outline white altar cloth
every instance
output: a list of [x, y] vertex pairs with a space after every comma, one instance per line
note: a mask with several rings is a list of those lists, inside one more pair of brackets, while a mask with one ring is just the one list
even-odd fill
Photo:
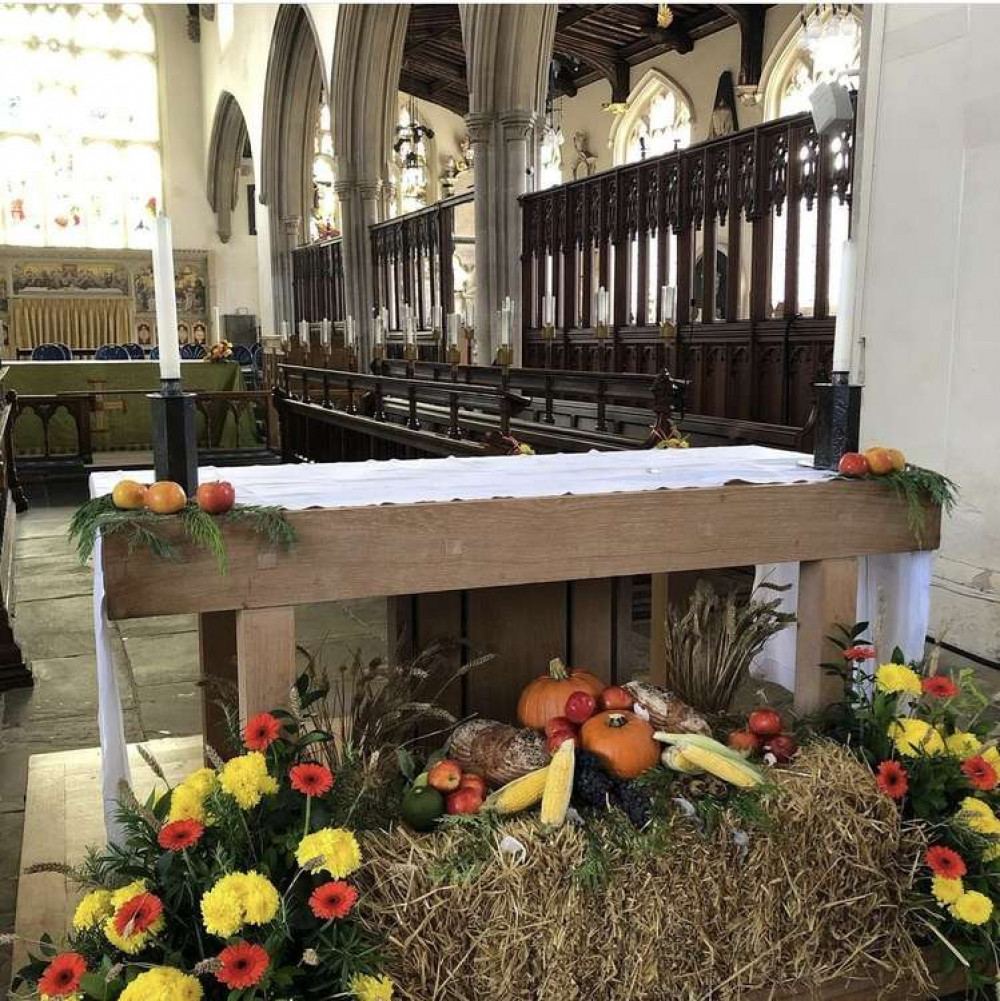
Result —
[[[834, 477], [832, 472], [813, 469], [804, 455], [757, 446], [724, 446], [708, 448], [579, 453], [517, 457], [467, 457], [223, 468], [203, 467], [198, 471], [201, 483], [223, 478], [233, 483], [240, 503], [275, 505], [291, 510], [516, 497], [520, 498], [709, 487], [735, 482], [766, 484], [821, 482]], [[120, 781], [130, 781], [121, 707], [111, 645], [99, 545], [95, 548], [94, 610], [97, 656], [103, 793], [108, 837], [115, 837], [114, 809]], [[866, 603], [879, 600], [887, 609], [908, 608], [912, 603], [909, 584], [917, 567], [926, 567], [926, 588], [919, 572], [920, 588], [929, 589], [930, 554], [905, 555], [901, 557], [878, 557], [891, 588], [870, 583], [869, 566], [860, 568]], [[757, 671], [787, 686], [794, 675], [794, 639], [788, 655], [787, 638], [779, 635], [785, 646], [764, 650]], [[117, 481], [125, 477], [151, 483], [153, 471], [92, 473], [89, 490], [94, 497], [109, 493]], [[778, 568], [758, 568], [758, 576], [797, 580], [797, 564]], [[909, 635], [926, 633], [926, 599], [921, 614], [910, 615]], [[783, 602], [793, 612], [795, 599], [789, 591]], [[886, 630], [886, 643], [900, 642]], [[896, 617], [889, 613], [882, 618], [890, 624]]]

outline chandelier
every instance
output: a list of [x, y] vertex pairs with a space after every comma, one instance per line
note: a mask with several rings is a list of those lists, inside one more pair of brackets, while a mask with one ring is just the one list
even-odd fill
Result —
[[419, 122], [416, 98], [410, 97], [407, 108], [406, 121], [396, 126], [396, 139], [393, 145], [393, 149], [405, 170], [421, 170], [423, 158], [420, 147], [425, 139], [434, 139], [434, 131]]
[[660, 2], [657, 6], [657, 27], [661, 29], [668, 29], [673, 22], [674, 18], [674, 14], [669, 4]]
[[846, 77], [856, 68], [860, 41], [860, 27], [851, 4], [834, 4], [814, 4], [804, 8], [800, 16], [803, 25], [802, 44], [810, 54], [816, 79], [840, 80]]

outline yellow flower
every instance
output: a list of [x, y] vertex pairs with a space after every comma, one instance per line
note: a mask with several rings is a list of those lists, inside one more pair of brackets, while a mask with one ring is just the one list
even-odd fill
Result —
[[932, 882], [932, 891], [935, 898], [940, 904], [953, 904], [964, 894], [964, 887], [961, 878], [951, 879], [935, 875]]
[[954, 918], [969, 924], [978, 925], [986, 923], [993, 914], [993, 904], [989, 897], [976, 891], [967, 891], [948, 909]]
[[193, 819], [203, 823], [208, 823], [205, 808], [205, 801], [210, 792], [214, 790], [217, 784], [217, 775], [211, 768], [202, 768], [193, 773], [172, 791], [169, 818], [170, 822], [182, 819]]
[[75, 911], [73, 919], [73, 928], [79, 931], [88, 930], [94, 928], [113, 913], [112, 894], [109, 890], [99, 889], [87, 894], [79, 903]]
[[263, 795], [276, 793], [278, 789], [277, 781], [267, 773], [267, 761], [262, 753], [254, 751], [226, 762], [220, 773], [220, 784], [223, 790], [233, 796], [242, 809], [250, 809], [259, 803]]
[[878, 667], [875, 674], [876, 688], [880, 691], [888, 693], [898, 693], [919, 696], [922, 691], [920, 677], [911, 669], [903, 665], [887, 663]]
[[986, 802], [972, 797], [965, 797], [960, 806], [960, 817], [972, 830], [985, 835], [1000, 835], [1000, 821]]
[[247, 873], [233, 873], [222, 877], [201, 899], [201, 909], [204, 926], [209, 933], [225, 938], [232, 936], [245, 924], [261, 925], [270, 922], [276, 916], [280, 902], [277, 890], [266, 877], [252, 871]]
[[137, 954], [148, 944], [150, 940], [163, 926], [163, 918], [159, 919], [149, 930], [126, 937], [121, 936], [116, 929], [113, 916], [104, 923], [104, 934], [109, 943], [126, 954], [133, 955]]
[[985, 761], [993, 767], [996, 772], [1000, 775], [1000, 752], [994, 745], [981, 752], [981, 755]]
[[984, 861], [991, 862], [1000, 859], [1000, 841], [998, 843], [986, 849], [983, 853], [982, 857]]
[[113, 910], [116, 910], [124, 904], [143, 893], [147, 891], [147, 883], [143, 880], [137, 880], [111, 892], [111, 903]]
[[945, 745], [949, 754], [963, 759], [976, 755], [981, 747], [981, 743], [973, 733], [958, 731], [945, 738]]
[[195, 977], [188, 975], [177, 969], [168, 967], [155, 967], [139, 974], [125, 989], [120, 997], [120, 1001], [201, 1001], [203, 994], [202, 986]]
[[377, 976], [357, 974], [349, 982], [349, 989], [358, 1001], [392, 1001], [394, 989], [394, 983], [389, 977], [382, 975]]
[[361, 863], [360, 849], [354, 836], [350, 831], [340, 828], [325, 828], [307, 835], [300, 842], [295, 855], [300, 866], [305, 867], [307, 863], [319, 861], [313, 867], [315, 871], [327, 871], [334, 879], [340, 879], [356, 871]]
[[914, 757], [922, 754], [935, 755], [944, 751], [945, 745], [939, 732], [924, 720], [908, 718], [898, 718], [888, 727], [888, 735], [894, 742], [897, 752], [905, 756]]
[[76, 993], [69, 995], [54, 996], [45, 994], [44, 993], [40, 995], [40, 1001], [83, 1001], [82, 995]]

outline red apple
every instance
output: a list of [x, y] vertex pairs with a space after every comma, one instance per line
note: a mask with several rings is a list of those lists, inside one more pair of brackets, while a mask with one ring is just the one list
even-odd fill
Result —
[[749, 757], [758, 752], [761, 747], [761, 740], [756, 734], [748, 730], [739, 730], [731, 733], [727, 739], [727, 745], [744, 756]]
[[451, 759], [445, 759], [435, 764], [428, 772], [428, 785], [441, 792], [451, 792], [459, 788], [462, 777], [462, 772], [458, 763]]
[[483, 798], [476, 790], [467, 787], [451, 792], [446, 798], [446, 812], [451, 815], [466, 814], [476, 814], [482, 806]]
[[610, 711], [632, 710], [634, 703], [634, 698], [628, 690], [620, 686], [609, 686], [599, 695], [599, 702], [602, 709]]
[[838, 466], [838, 472], [845, 477], [859, 478], [867, 475], [870, 471], [869, 462], [865, 455], [857, 452], [848, 452], [843, 455], [840, 460]]
[[794, 736], [787, 734], [780, 734], [771, 738], [765, 745], [765, 752], [772, 754], [779, 764], [786, 764], [792, 760], [798, 750], [798, 744]]
[[548, 753], [553, 756], [559, 749], [565, 741], [572, 740], [579, 747], [579, 738], [576, 732], [572, 730], [555, 731], [548, 738], [546, 744]]
[[481, 799], [485, 799], [487, 794], [487, 789], [485, 781], [482, 776], [471, 773], [467, 773], [462, 775], [459, 786], [459, 790], [470, 789], [474, 791], [479, 795]]
[[557, 716], [550, 719], [545, 723], [544, 730], [546, 737], [550, 737], [555, 732], [561, 732], [568, 731], [575, 734], [575, 725], [565, 716]]
[[214, 515], [226, 513], [232, 508], [235, 502], [235, 490], [231, 483], [224, 481], [213, 481], [198, 485], [196, 497], [199, 508], [204, 512]]
[[748, 728], [751, 732], [759, 737], [772, 737], [780, 734], [783, 728], [783, 722], [780, 714], [774, 709], [767, 707], [760, 707], [751, 712], [748, 718]]
[[564, 712], [565, 716], [571, 723], [580, 725], [593, 716], [597, 706], [597, 701], [590, 693], [578, 691], [571, 694], [567, 700]]

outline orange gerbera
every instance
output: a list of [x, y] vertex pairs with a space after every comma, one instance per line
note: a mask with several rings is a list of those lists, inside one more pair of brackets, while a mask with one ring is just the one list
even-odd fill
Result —
[[928, 848], [924, 857], [925, 864], [936, 875], [946, 879], [960, 879], [967, 874], [966, 864], [960, 855], [952, 849], [942, 845], [935, 845]]
[[933, 675], [922, 679], [921, 686], [924, 693], [935, 698], [953, 698], [959, 694], [959, 687], [951, 678], [941, 675]]
[[843, 657], [847, 660], [852, 661], [859, 661], [875, 659], [877, 655], [876, 651], [873, 647], [856, 645], [846, 648], [843, 653]]
[[359, 894], [351, 885], [343, 881], [331, 881], [321, 885], [314, 890], [309, 899], [309, 906], [316, 917], [324, 920], [344, 918], [349, 914], [357, 900]]
[[998, 783], [997, 771], [982, 755], [972, 757], [962, 762], [961, 770], [975, 789], [983, 791], [991, 791], [997, 787]]
[[162, 914], [163, 908], [162, 901], [155, 895], [148, 893], [142, 893], [129, 900], [118, 909], [114, 916], [114, 926], [117, 933], [123, 938], [129, 938], [134, 935], [141, 934], [149, 930]]
[[281, 722], [270, 713], [264, 712], [255, 716], [249, 720], [244, 730], [244, 743], [248, 749], [256, 751], [264, 751], [280, 737]]
[[290, 781], [292, 788], [307, 796], [313, 797], [324, 795], [333, 787], [334, 777], [330, 769], [322, 765], [314, 763], [304, 763], [292, 767], [289, 773]]
[[881, 791], [894, 800], [901, 800], [906, 794], [908, 790], [908, 775], [906, 771], [898, 762], [891, 760], [886, 760], [880, 763], [876, 773], [876, 784]]
[[257, 985], [263, 977], [270, 964], [269, 954], [262, 946], [245, 942], [241, 942], [225, 947], [217, 958], [221, 966], [215, 973], [218, 980], [232, 989], [241, 989]]
[[41, 994], [51, 997], [64, 997], [72, 994], [78, 989], [83, 975], [86, 971], [86, 962], [83, 956], [75, 952], [68, 952], [56, 956], [45, 969], [38, 982], [38, 988]]
[[193, 819], [180, 819], [164, 826], [158, 834], [158, 843], [161, 848], [173, 852], [181, 851], [196, 844], [203, 834], [205, 829], [203, 824]]

